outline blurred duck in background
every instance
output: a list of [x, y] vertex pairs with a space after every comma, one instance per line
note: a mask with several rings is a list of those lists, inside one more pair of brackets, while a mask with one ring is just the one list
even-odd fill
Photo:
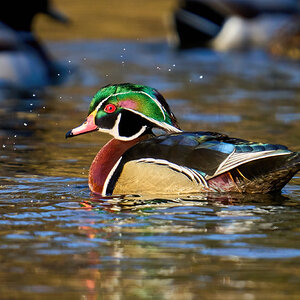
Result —
[[58, 63], [53, 61], [43, 46], [38, 40], [32, 31], [33, 20], [37, 14], [42, 13], [62, 23], [67, 23], [68, 19], [64, 16], [52, 8], [48, 0], [29, 0], [23, 1], [15, 0], [1, 1], [0, 18], [0, 90], [8, 90], [20, 93], [26, 93], [43, 88], [46, 85], [59, 83], [60, 78], [59, 73], [63, 72], [63, 66]]
[[287, 41], [286, 47], [296, 48], [292, 54], [300, 56], [300, 0], [183, 0], [174, 14], [174, 24], [177, 34], [176, 43], [179, 48], [204, 47], [211, 47], [217, 50], [223, 51], [232, 50], [242, 50], [254, 47], [263, 47], [272, 50], [273, 46], [278, 48], [278, 43], [280, 39]]

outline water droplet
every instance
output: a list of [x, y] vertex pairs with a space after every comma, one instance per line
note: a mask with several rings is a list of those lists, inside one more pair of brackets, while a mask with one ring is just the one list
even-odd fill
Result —
[[170, 72], [171, 70], [169, 67], [168, 71]]
[[58, 73], [57, 76], [60, 76], [60, 73]]
[[3, 144], [2, 147], [5, 148], [7, 146]]
[[199, 78], [202, 79], [203, 77], [203, 75], [200, 75]]
[[68, 60], [69, 63], [71, 63], [71, 60]]
[[37, 96], [35, 95], [37, 94], [32, 94], [33, 97]]
[[28, 126], [28, 125], [25, 121], [24, 124], [25, 127]]

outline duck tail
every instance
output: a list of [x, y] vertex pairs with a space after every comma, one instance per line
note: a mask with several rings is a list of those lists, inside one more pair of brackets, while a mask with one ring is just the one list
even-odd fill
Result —
[[260, 160], [253, 164], [252, 168], [256, 169], [255, 176], [251, 177], [251, 172], [250, 174], [247, 172], [251, 171], [251, 165], [247, 171], [239, 170], [246, 175], [245, 177], [250, 179], [243, 180], [243, 191], [253, 193], [259, 191], [263, 193], [267, 193], [279, 191], [283, 188], [300, 169], [300, 152], [293, 152], [288, 155], [284, 155], [272, 158], [268, 158]]

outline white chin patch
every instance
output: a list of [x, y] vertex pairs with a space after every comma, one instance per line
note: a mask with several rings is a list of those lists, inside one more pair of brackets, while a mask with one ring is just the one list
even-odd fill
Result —
[[131, 136], [127, 137], [128, 136], [120, 136], [119, 134], [116, 136], [114, 135], [115, 138], [120, 140], [127, 141], [132, 140], [140, 136], [144, 133], [147, 128], [147, 126], [145, 125], [143, 126], [142, 126], [140, 130], [135, 134]]
[[121, 136], [119, 133], [119, 124], [121, 119], [121, 115], [120, 113], [117, 117], [116, 121], [113, 128], [110, 130], [109, 131], [110, 134], [114, 136], [114, 138], [119, 139], [117, 140], [127, 141], [132, 140], [138, 137], [144, 133], [147, 128], [147, 126], [146, 125], [142, 126], [140, 130], [136, 133], [134, 135], [127, 137], [129, 136]]

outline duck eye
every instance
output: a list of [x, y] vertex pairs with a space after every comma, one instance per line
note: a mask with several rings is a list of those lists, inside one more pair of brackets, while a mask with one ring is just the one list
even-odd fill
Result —
[[108, 113], [112, 113], [116, 110], [116, 106], [112, 104], [107, 104], [104, 109], [105, 112]]

